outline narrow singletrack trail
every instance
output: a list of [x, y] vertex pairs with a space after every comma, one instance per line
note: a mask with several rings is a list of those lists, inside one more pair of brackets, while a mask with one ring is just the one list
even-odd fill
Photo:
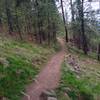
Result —
[[27, 87], [25, 95], [26, 94], [28, 95], [24, 96], [22, 100], [41, 100], [40, 97], [40, 96], [45, 90], [49, 90], [57, 88], [59, 84], [61, 73], [61, 65], [64, 59], [65, 52], [64, 47], [64, 41], [62, 39], [58, 39], [58, 40], [61, 45], [61, 47], [62, 49], [49, 60], [47, 64], [39, 74], [36, 80], [37, 80], [37, 81], [31, 84], [29, 84], [31, 85]]

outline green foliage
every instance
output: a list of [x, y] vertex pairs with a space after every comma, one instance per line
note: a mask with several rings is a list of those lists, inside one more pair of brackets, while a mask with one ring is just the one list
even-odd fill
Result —
[[[75, 0], [74, 2], [71, 2], [73, 0], [70, 0], [70, 3], [71, 8], [70, 8], [72, 16], [71, 15], [72, 19], [69, 25], [69, 34], [70, 32], [69, 36], [72, 40], [73, 38], [73, 44], [77, 47], [81, 49], [85, 48], [84, 49], [83, 51], [87, 52], [86, 51], [90, 52], [88, 51], [90, 50], [94, 51], [93, 52], [97, 50], [97, 47], [100, 41], [99, 38], [100, 40], [99, 24], [99, 20], [97, 16], [99, 14], [95, 13], [97, 12], [96, 10], [91, 9], [89, 9], [93, 7], [92, 6], [84, 3], [83, 2], [84, 0], [83, 1], [79, 0]], [[85, 5], [87, 5], [85, 4], [89, 5], [82, 8], [82, 4], [83, 6]], [[84, 33], [84, 36], [81, 35]], [[85, 43], [85, 46], [82, 45]], [[84, 37], [85, 35], [85, 39]], [[85, 50], [86, 49], [88, 50]]]
[[[25, 40], [31, 38], [31, 40], [35, 41], [39, 43], [41, 40], [41, 44], [42, 43], [49, 41], [47, 42], [52, 42], [52, 40], [56, 40], [55, 39], [57, 35], [56, 35], [61, 29], [59, 27], [62, 22], [61, 23], [61, 19], [59, 15], [58, 9], [57, 9], [55, 0], [22, 0], [1, 0], [0, 7], [0, 20], [2, 24], [0, 27], [4, 33], [5, 31], [6, 35], [8, 33], [12, 36], [18, 39]], [[1, 33], [0, 35], [2, 35]]]

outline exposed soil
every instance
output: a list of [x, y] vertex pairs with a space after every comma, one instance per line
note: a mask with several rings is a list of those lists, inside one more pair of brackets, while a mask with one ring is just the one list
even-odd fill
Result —
[[41, 100], [40, 96], [43, 92], [47, 90], [51, 90], [57, 88], [57, 87], [59, 84], [61, 74], [60, 69], [61, 71], [61, 65], [64, 59], [65, 52], [64, 47], [64, 41], [62, 39], [58, 39], [59, 43], [60, 42], [62, 49], [55, 55], [49, 60], [47, 64], [44, 68], [39, 74], [35, 82], [34, 82], [27, 87], [25, 95], [27, 95], [23, 97], [23, 100]]

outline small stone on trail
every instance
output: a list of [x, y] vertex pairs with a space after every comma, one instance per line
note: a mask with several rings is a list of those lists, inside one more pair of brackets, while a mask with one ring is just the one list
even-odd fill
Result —
[[48, 96], [44, 93], [43, 92], [40, 96], [40, 100], [47, 100]]
[[38, 80], [36, 79], [33, 80], [35, 81], [33, 82], [38, 83]]
[[46, 100], [57, 100], [57, 98], [53, 97], [48, 97], [48, 99]]
[[56, 97], [56, 95], [55, 91], [51, 90], [47, 90], [43, 92], [48, 96], [55, 97]]
[[42, 93], [40, 96], [40, 100], [57, 100], [56, 97], [56, 93], [52, 90], [47, 90], [43, 92]]

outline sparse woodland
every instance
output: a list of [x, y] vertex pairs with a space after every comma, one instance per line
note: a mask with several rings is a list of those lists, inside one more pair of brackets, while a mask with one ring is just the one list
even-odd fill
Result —
[[[57, 60], [61, 59], [60, 55], [65, 56], [64, 61], [61, 67], [61, 73], [62, 73], [61, 77], [61, 81], [58, 87], [55, 91], [58, 100], [96, 100], [100, 100], [100, 42], [100, 1], [90, 0], [0, 0], [0, 100], [22, 100], [23, 94], [25, 91], [26, 86], [36, 80], [37, 76], [43, 67], [48, 61], [51, 56], [57, 56]], [[57, 61], [53, 62], [53, 66], [57, 66]], [[47, 78], [49, 83], [50, 78]], [[56, 52], [59, 55], [55, 55]], [[66, 94], [68, 98], [66, 99]], [[44, 69], [45, 71], [45, 66]]]
[[6, 33], [6, 35], [10, 35], [12, 37], [16, 38], [20, 40], [24, 40], [27, 39], [31, 41], [35, 41], [41, 44], [44, 42], [48, 42], [49, 45], [51, 41], [56, 41], [56, 36], [58, 28], [59, 20], [60, 16], [59, 16], [57, 8], [54, 0], [41, 0], [43, 1], [35, 0], [2, 0], [0, 2], [0, 31], [4, 33]]

